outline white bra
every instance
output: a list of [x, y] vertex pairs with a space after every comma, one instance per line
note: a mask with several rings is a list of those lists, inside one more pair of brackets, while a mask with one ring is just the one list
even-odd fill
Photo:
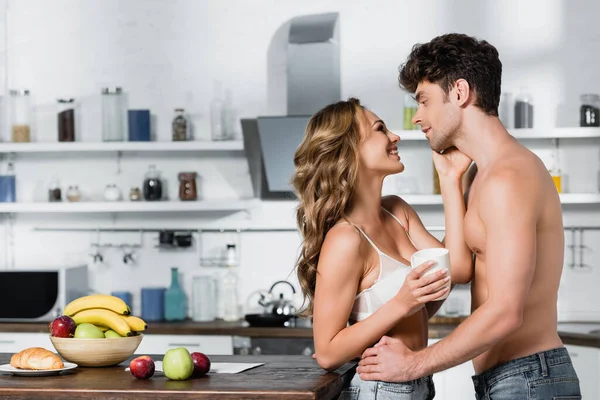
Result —
[[[360, 321], [365, 319], [377, 310], [377, 309], [390, 300], [397, 294], [404, 282], [406, 277], [410, 271], [411, 267], [383, 253], [365, 233], [365, 232], [353, 223], [352, 225], [357, 228], [378, 253], [380, 259], [379, 274], [377, 279], [373, 285], [360, 292], [355, 298], [350, 317], [351, 321]], [[396, 216], [384, 208], [402, 227], [411, 241], [410, 237], [404, 226]]]

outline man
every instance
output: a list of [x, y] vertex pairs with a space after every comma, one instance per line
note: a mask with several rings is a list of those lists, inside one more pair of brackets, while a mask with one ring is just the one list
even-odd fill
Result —
[[400, 342], [384, 337], [376, 346], [365, 351], [359, 364], [358, 371], [362, 380], [408, 381], [453, 367], [472, 359], [476, 373], [473, 379], [478, 399], [545, 399], [580, 398], [579, 382], [569, 356], [557, 333], [557, 300], [564, 255], [564, 237], [560, 199], [552, 180], [540, 159], [511, 136], [498, 118], [502, 66], [496, 49], [488, 43], [462, 34], [449, 34], [434, 38], [431, 42], [415, 46], [400, 71], [399, 83], [408, 91], [415, 94], [419, 106], [412, 122], [420, 125], [433, 151], [450, 159], [453, 152], [459, 151], [475, 161], [478, 170], [469, 191], [467, 209], [464, 219], [464, 240], [476, 257], [472, 277], [472, 314], [447, 337], [430, 347], [418, 352], [412, 352]]

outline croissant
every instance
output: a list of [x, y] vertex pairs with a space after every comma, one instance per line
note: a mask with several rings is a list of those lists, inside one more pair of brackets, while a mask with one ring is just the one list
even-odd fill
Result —
[[64, 364], [58, 356], [51, 352], [43, 348], [37, 347], [32, 347], [23, 350], [20, 352], [13, 355], [10, 362], [10, 365], [15, 368], [31, 370], [47, 370], [64, 368]]

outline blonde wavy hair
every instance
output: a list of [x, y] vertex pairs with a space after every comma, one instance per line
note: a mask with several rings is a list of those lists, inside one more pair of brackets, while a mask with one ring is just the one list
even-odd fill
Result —
[[295, 171], [292, 180], [299, 202], [296, 215], [298, 226], [303, 238], [301, 251], [297, 263], [297, 275], [304, 297], [303, 316], [312, 316], [313, 309], [317, 270], [321, 248], [327, 233], [340, 219], [345, 218], [349, 209], [352, 205], [358, 173], [360, 135], [358, 118], [363, 108], [357, 98], [351, 98], [346, 101], [342, 101], [326, 106], [315, 114], [308, 123], [305, 136], [294, 156]]

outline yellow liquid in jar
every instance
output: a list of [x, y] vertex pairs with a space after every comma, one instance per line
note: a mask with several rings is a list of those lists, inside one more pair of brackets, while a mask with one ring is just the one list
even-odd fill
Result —
[[552, 178], [555, 185], [557, 189], [558, 193], [562, 193], [561, 175], [552, 175]]

